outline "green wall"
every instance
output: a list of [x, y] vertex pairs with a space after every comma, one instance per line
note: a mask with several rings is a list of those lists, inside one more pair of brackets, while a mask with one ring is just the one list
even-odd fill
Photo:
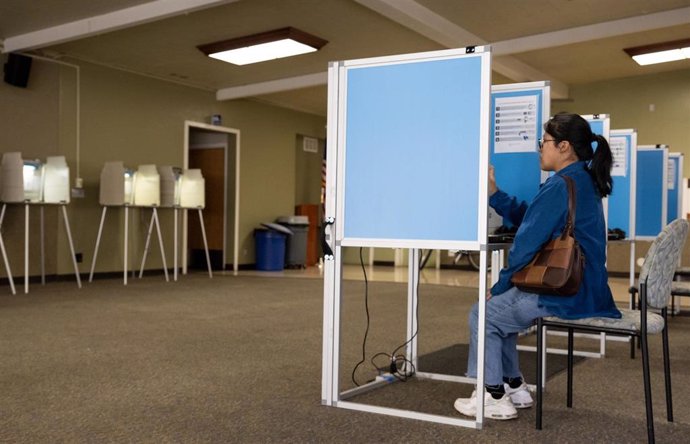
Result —
[[[638, 132], [638, 145], [657, 144], [668, 144], [673, 152], [690, 153], [690, 69], [672, 72], [634, 77], [570, 87], [571, 101], [554, 101], [551, 108], [552, 112], [567, 111], [583, 114], [611, 114], [611, 129], [635, 128]], [[690, 176], [690, 161], [684, 165], [684, 177]], [[650, 105], [654, 105], [654, 110], [650, 112]]]
[[[295, 141], [298, 134], [325, 138], [325, 118], [245, 100], [221, 102], [215, 100], [215, 93], [80, 62], [81, 70], [81, 141], [80, 174], [84, 181], [86, 199], [74, 199], [68, 208], [76, 252], [83, 253], [84, 260], [80, 267], [82, 274], [89, 271], [101, 213], [98, 203], [98, 187], [101, 168], [105, 161], [120, 160], [133, 169], [142, 164], [183, 165], [184, 121], [207, 122], [211, 114], [222, 114], [224, 126], [240, 130], [240, 264], [254, 264], [253, 229], [263, 222], [294, 212], [295, 166]], [[62, 154], [67, 157], [72, 179], [76, 176], [76, 92], [75, 69], [34, 60], [28, 89], [19, 89], [0, 82], [0, 117], [3, 129], [0, 133], [0, 152], [21, 151], [24, 158], [44, 158], [48, 155]], [[105, 225], [96, 268], [97, 272], [121, 271], [123, 259], [123, 210], [111, 209]], [[47, 274], [71, 274], [72, 268], [64, 229], [54, 207], [46, 210]], [[23, 270], [23, 208], [10, 208], [2, 228], [14, 275]], [[131, 210], [133, 214], [130, 226], [130, 268], [138, 269], [150, 213], [143, 210]], [[161, 209], [161, 220], [168, 264], [172, 265], [172, 215]], [[31, 275], [39, 274], [38, 226], [34, 221], [31, 228]], [[155, 239], [147, 261], [147, 268], [162, 268]], [[38, 210], [33, 210], [31, 220], [38, 221]]]

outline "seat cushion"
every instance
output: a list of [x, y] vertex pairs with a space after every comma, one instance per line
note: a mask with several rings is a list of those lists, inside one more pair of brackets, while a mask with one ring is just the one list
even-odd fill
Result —
[[690, 296], [690, 282], [673, 281], [671, 287], [671, 294], [675, 296]]
[[[556, 317], [543, 317], [544, 321], [549, 322], [554, 322], [576, 326], [578, 325], [616, 329], [623, 331], [640, 332], [641, 316], [641, 312], [637, 310], [624, 309], [620, 309], [622, 316], [620, 319], [604, 317], [595, 317], [579, 319], [563, 319]], [[664, 318], [657, 313], [647, 312], [647, 330], [648, 334], [653, 334], [660, 333], [664, 327]]]

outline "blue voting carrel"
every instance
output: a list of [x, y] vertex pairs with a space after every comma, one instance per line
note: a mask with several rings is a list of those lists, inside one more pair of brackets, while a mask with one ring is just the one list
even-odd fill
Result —
[[361, 239], [477, 241], [480, 157], [482, 81], [482, 60], [478, 56], [349, 68], [347, 75], [347, 100], [345, 123], [344, 237]]

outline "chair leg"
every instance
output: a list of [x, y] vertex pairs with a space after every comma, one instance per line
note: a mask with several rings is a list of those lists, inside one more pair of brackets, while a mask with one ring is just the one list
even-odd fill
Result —
[[536, 430], [542, 430], [542, 406], [543, 396], [542, 389], [543, 391], [542, 382], [543, 376], [542, 372], [543, 358], [542, 354], [543, 334], [543, 323], [541, 317], [537, 321], [537, 335], [536, 339], [537, 343], [537, 357], [536, 380]]
[[[631, 336], [630, 341], [630, 357], [631, 359], [635, 359], [636, 336]], [[635, 292], [631, 294], [631, 308], [632, 310], [636, 310], [636, 305], [637, 293]], [[639, 346], [639, 342], [637, 345]]]
[[655, 443], [654, 431], [653, 412], [650, 378], [648, 347], [647, 337], [645, 333], [640, 335], [640, 340], [642, 351], [643, 377], [646, 409], [647, 425], [648, 443]]
[[671, 316], [674, 317], [675, 315], [675, 295], [672, 294], [671, 299]]
[[667, 411], [667, 418], [668, 422], [673, 422], [672, 392], [671, 387], [671, 377], [670, 366], [669, 347], [668, 330], [667, 311], [664, 307], [662, 314], [665, 324], [662, 333], [664, 368]]
[[635, 351], [636, 343], [635, 336], [631, 336], [630, 339], [630, 359], [635, 359]]
[[569, 327], [568, 332], [568, 345], [567, 368], [567, 407], [572, 409], [572, 399], [573, 377], [573, 329]]

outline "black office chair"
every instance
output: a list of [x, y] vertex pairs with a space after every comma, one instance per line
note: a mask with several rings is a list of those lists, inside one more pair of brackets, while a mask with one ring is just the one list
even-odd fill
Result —
[[[581, 331], [622, 335], [639, 338], [641, 344], [644, 387], [647, 420], [648, 442], [654, 443], [654, 430], [652, 406], [647, 334], [662, 333], [663, 352], [667, 408], [667, 420], [673, 422], [667, 321], [667, 308], [671, 294], [671, 288], [675, 267], [679, 260], [682, 248], [688, 233], [689, 222], [680, 218], [665, 227], [652, 244], [647, 254], [639, 277], [640, 303], [640, 310], [621, 309], [622, 318], [618, 319], [602, 317], [596, 317], [572, 320], [550, 317], [537, 319], [537, 397], [536, 428], [540, 430], [542, 426], [542, 387], [543, 333], [544, 327], [556, 327], [566, 329], [568, 334], [567, 395], [567, 407], [572, 408], [573, 331]], [[661, 310], [661, 315], [648, 311], [649, 307]]]

